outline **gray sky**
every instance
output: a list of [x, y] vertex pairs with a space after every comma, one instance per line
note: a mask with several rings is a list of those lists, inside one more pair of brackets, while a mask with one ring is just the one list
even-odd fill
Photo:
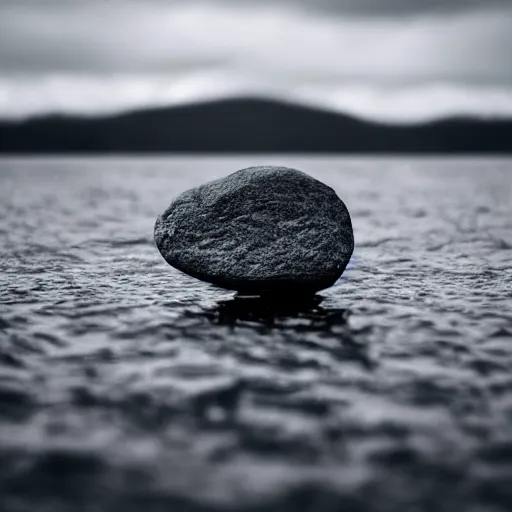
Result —
[[0, 117], [20, 117], [48, 112], [77, 112], [94, 114], [150, 105], [162, 105], [235, 94], [268, 94], [306, 101], [368, 117], [402, 121], [462, 113], [489, 116], [512, 115], [512, 2], [508, 0], [221, 0], [176, 2], [165, 0], [0, 0]]

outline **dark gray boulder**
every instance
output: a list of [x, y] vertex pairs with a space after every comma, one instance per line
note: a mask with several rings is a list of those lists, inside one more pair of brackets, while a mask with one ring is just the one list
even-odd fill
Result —
[[248, 168], [182, 193], [156, 221], [154, 236], [159, 251], [169, 264], [189, 275], [225, 288], [236, 290], [243, 294], [310, 294], [333, 285], [343, 272], [353, 252], [354, 242], [350, 216], [344, 204], [331, 188], [302, 172], [290, 168], [265, 166]]

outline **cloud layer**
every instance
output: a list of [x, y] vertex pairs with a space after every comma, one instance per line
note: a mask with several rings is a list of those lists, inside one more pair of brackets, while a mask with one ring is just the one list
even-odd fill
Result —
[[458, 0], [423, 2], [400, 0], [324, 0], [314, 3], [283, 0], [274, 2], [234, 1], [170, 3], [159, 0], [92, 0], [82, 3], [59, 0], [24, 1], [0, 0], [0, 117], [17, 117], [53, 111], [107, 112], [148, 105], [173, 103], [236, 93], [271, 94], [299, 98], [364, 115], [394, 119], [415, 119], [454, 114], [508, 115], [512, 110], [512, 65], [510, 59], [512, 44], [512, 7], [508, 1], [479, 2]]
[[[195, 2], [204, 6], [215, 4], [229, 8], [259, 6], [266, 5], [297, 9], [301, 9], [315, 13], [330, 12], [328, 14], [395, 17], [403, 15], [408, 16], [414, 15], [455, 13], [494, 8], [506, 8], [511, 6], [509, 0], [392, 0], [244, 0], [203, 0]], [[39, 11], [50, 9], [62, 10], [68, 8], [78, 8], [80, 4], [71, 0], [17, 0], [0, 0], [0, 8], [17, 8], [21, 6], [28, 9]], [[167, 0], [87, 0], [86, 6], [95, 10], [114, 8], [118, 11], [132, 6], [145, 5], [148, 9], [157, 10], [172, 3]], [[190, 4], [190, 0], [174, 0], [171, 5], [175, 7]]]

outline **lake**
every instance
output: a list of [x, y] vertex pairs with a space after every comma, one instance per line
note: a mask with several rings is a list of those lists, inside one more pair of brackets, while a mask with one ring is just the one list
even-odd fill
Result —
[[[186, 511], [261, 510], [295, 512], [380, 511], [492, 512], [512, 509], [512, 159], [464, 159], [356, 158], [246, 155], [233, 157], [71, 158], [0, 159], [0, 509], [4, 511]], [[300, 309], [284, 304], [274, 310], [254, 300], [233, 300], [233, 293], [189, 278], [167, 265], [152, 242], [154, 220], [180, 191], [248, 166], [275, 163], [301, 169], [334, 188], [350, 210], [357, 244], [350, 265], [337, 284]]]

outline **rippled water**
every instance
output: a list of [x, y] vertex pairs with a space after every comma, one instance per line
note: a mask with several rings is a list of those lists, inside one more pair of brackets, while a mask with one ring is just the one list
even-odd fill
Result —
[[[447, 160], [300, 158], [182, 158], [163, 159], [16, 159], [0, 161], [0, 497], [1, 511], [173, 511], [254, 510], [331, 512], [344, 511], [503, 511], [512, 509], [512, 160]], [[332, 186], [349, 206], [357, 244], [351, 266], [336, 286], [320, 294], [322, 299], [297, 311], [285, 304], [276, 310], [253, 301], [231, 300], [233, 294], [196, 281], [168, 267], [152, 243], [153, 220], [180, 191], [251, 164], [274, 163], [298, 167]]]

